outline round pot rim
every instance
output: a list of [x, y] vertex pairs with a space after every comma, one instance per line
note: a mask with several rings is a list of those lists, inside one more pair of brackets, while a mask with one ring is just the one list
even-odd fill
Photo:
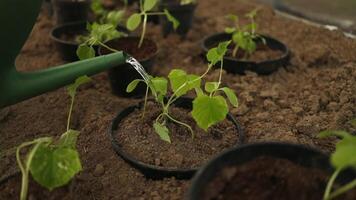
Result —
[[[159, 52], [158, 46], [156, 42], [153, 40], [148, 38], [144, 38], [144, 41], [148, 41], [152, 42], [152, 45], [153, 43], [156, 49], [156, 51], [146, 58], [144, 59], [137, 59], [140, 63], [143, 62], [145, 62], [152, 59], [152, 58], [156, 57]], [[128, 35], [130, 36], [118, 38], [107, 42], [107, 43], [110, 42], [114, 42], [121, 39], [137, 39], [139, 42], [140, 38], [141, 37], [135, 36], [134, 36]], [[101, 46], [99, 46], [98, 51], [99, 56], [105, 55], [107, 54], [103, 54], [102, 51], [103, 47]], [[123, 50], [118, 50], [125, 52], [127, 55], [132, 56], [130, 55]]]
[[[120, 124], [121, 121], [130, 114], [136, 109], [142, 107], [142, 103], [127, 107], [119, 112], [118, 113], [111, 122], [109, 126], [108, 132], [107, 132], [112, 144], [112, 147], [117, 154], [135, 168], [138, 168], [135, 166], [139, 166], [158, 173], [159, 172], [171, 173], [180, 174], [189, 173], [193, 174], [200, 168], [204, 165], [204, 162], [201, 166], [192, 168], [174, 168], [158, 166], [146, 163], [137, 159], [133, 156], [122, 149], [121, 146], [115, 137], [115, 132]], [[243, 144], [245, 139], [245, 134], [243, 129], [240, 124], [231, 113], [228, 112], [227, 119], [233, 123], [237, 130], [238, 139], [237, 143], [229, 148], [233, 148], [239, 146]], [[193, 100], [191, 98], [181, 97], [180, 99], [191, 101]], [[163, 176], [166, 177], [171, 177], [169, 176]], [[128, 112], [128, 114], [124, 113]]]
[[197, 7], [198, 3], [199, 2], [186, 4], [185, 5], [181, 5], [176, 3], [168, 2], [163, 2], [161, 3], [160, 3], [159, 7], [162, 8], [180, 9], [184, 10], [185, 9], [195, 9]]
[[[232, 61], [241, 63], [258, 65], [262, 65], [267, 62], [278, 62], [285, 59], [288, 59], [290, 55], [290, 51], [288, 47], [282, 42], [268, 35], [260, 34], [259, 35], [268, 41], [272, 41], [282, 46], [284, 48], [278, 48], [284, 53], [280, 56], [272, 59], [260, 61], [256, 62], [257, 61], [242, 60], [229, 56], [224, 56], [224, 59]], [[210, 48], [206, 45], [206, 41], [215, 37], [222, 36], [226, 36], [231, 35], [231, 34], [223, 32], [218, 32], [220, 33], [215, 33], [204, 37], [202, 41], [201, 40], [201, 45], [200, 45], [206, 55]]]
[[58, 25], [51, 29], [50, 36], [51, 39], [56, 42], [65, 44], [70, 45], [74, 45], [76, 46], [80, 44], [75, 42], [60, 39], [59, 37], [55, 36], [55, 32], [67, 27], [72, 27], [86, 24], [86, 21], [74, 21], [76, 22], [71, 22]]
[[[215, 164], [224, 157], [234, 153], [235, 154], [244, 150], [249, 149], [255, 148], [268, 147], [272, 146], [282, 148], [287, 148], [289, 147], [301, 150], [307, 151], [316, 155], [318, 155], [324, 159], [328, 161], [329, 156], [320, 150], [315, 148], [310, 147], [305, 145], [285, 142], [256, 142], [258, 143], [253, 143], [243, 144], [234, 148], [232, 148], [226, 151], [222, 152], [209, 161], [195, 173], [194, 177], [191, 180], [191, 185], [186, 194], [187, 199], [191, 199], [191, 197], [195, 197], [195, 192], [194, 192], [197, 188], [199, 184], [201, 178], [205, 175], [206, 175], [207, 171], [217, 165]], [[333, 167], [329, 164], [322, 170], [326, 170], [328, 168]], [[266, 154], [261, 153], [260, 155], [263, 156], [263, 155], [270, 156], [267, 152]], [[249, 160], [252, 160], [258, 157], [252, 156], [253, 157]], [[247, 162], [242, 162], [238, 165], [244, 165], [242, 164]]]

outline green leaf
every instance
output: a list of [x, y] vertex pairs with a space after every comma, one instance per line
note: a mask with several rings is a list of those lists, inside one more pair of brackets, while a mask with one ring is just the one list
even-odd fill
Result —
[[209, 50], [206, 56], [208, 61], [213, 65], [214, 65], [218, 62], [222, 60], [227, 51], [228, 45], [229, 45], [231, 41], [226, 41], [224, 42], [220, 42], [217, 47], [213, 48]]
[[218, 44], [217, 51], [217, 52], [220, 57], [221, 60], [222, 58], [226, 53], [228, 49], [228, 47], [231, 42], [230, 40], [228, 41], [221, 42]]
[[238, 101], [237, 96], [236, 96], [234, 91], [227, 87], [224, 87], [220, 89], [225, 93], [225, 94], [228, 98], [230, 102], [234, 107], [238, 107]]
[[246, 14], [245, 15], [246, 17], [251, 18], [255, 18], [259, 9], [257, 8], [253, 10]]
[[167, 79], [166, 79], [162, 77], [154, 77], [156, 78], [152, 78], [151, 81], [156, 92], [161, 95], [165, 96], [167, 93], [168, 82]]
[[170, 21], [173, 25], [174, 30], [175, 30], [179, 27], [180, 23], [173, 15], [171, 15], [167, 9], [164, 9], [164, 12], [169, 22]]
[[236, 28], [230, 27], [226, 27], [225, 30], [226, 33], [230, 34], [236, 31]]
[[126, 89], [126, 92], [129, 93], [130, 93], [137, 87], [138, 83], [142, 81], [141, 79], [136, 79], [134, 80], [130, 83], [129, 84]]
[[[174, 69], [169, 73], [168, 78], [169, 78], [172, 90], [175, 94], [177, 97], [181, 96], [185, 94], [189, 91], [195, 88], [200, 87], [201, 81], [200, 77], [192, 74], [188, 75], [185, 71], [178, 69]], [[185, 86], [182, 85], [185, 84]], [[179, 92], [178, 90], [179, 88]]]
[[206, 92], [211, 93], [215, 91], [219, 88], [219, 83], [217, 82], [206, 82], [205, 86], [205, 90]]
[[91, 81], [91, 78], [87, 77], [89, 76], [83, 75], [85, 76], [81, 76], [76, 79], [75, 82], [67, 87], [67, 90], [69, 94], [72, 98], [74, 98], [77, 88], [81, 85], [87, 83]]
[[95, 50], [93, 49], [94, 48], [85, 44], [82, 44], [78, 46], [76, 53], [79, 59], [82, 60], [83, 60], [95, 57]]
[[106, 19], [106, 23], [112, 24], [115, 28], [122, 20], [123, 22], [123, 16], [124, 18], [125, 11], [121, 10], [117, 10], [119, 11], [110, 11], [107, 15]]
[[204, 95], [200, 95], [194, 99], [193, 104], [192, 116], [197, 123], [199, 127], [200, 127], [206, 131], [211, 126], [225, 119], [228, 112], [228, 107], [225, 99], [221, 96], [215, 96], [211, 97]]
[[144, 0], [144, 4], [143, 7], [144, 11], [149, 11], [154, 8], [157, 3], [158, 0]]
[[62, 134], [58, 142], [57, 146], [60, 147], [64, 147], [69, 148], [76, 149], [76, 145], [77, 139], [80, 133], [79, 131], [73, 130], [69, 129], [71, 130], [69, 130]]
[[169, 143], [171, 143], [170, 137], [169, 135], [169, 131], [166, 126], [165, 126], [161, 124], [156, 122], [156, 123], [153, 124], [154, 129], [156, 133], [160, 136], [161, 139]]
[[141, 22], [141, 15], [137, 13], [135, 13], [129, 17], [127, 21], [127, 29], [131, 31], [135, 30], [140, 24]]
[[41, 144], [38, 148], [32, 160], [30, 167], [30, 171], [34, 180], [44, 187], [50, 190], [62, 186], [66, 184], [73, 178], [75, 174], [82, 170], [81, 162], [80, 161], [78, 152], [76, 150], [69, 148], [54, 148], [47, 145]]
[[230, 14], [225, 17], [233, 21], [234, 22], [238, 22], [238, 16], [231, 14]]

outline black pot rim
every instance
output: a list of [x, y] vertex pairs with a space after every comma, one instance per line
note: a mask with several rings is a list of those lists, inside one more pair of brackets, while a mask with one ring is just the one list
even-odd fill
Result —
[[55, 26], [51, 31], [50, 36], [51, 39], [56, 42], [65, 44], [70, 45], [74, 45], [76, 46], [80, 44], [75, 42], [63, 40], [56, 36], [56, 32], [61, 30], [62, 29], [69, 27], [73, 27], [81, 25], [84, 25], [88, 22], [84, 21], [75, 21], [77, 22], [72, 22], [66, 23], [59, 25]]
[[[148, 56], [147, 58], [140, 60], [139, 58], [138, 60], [141, 64], [141, 62], [145, 62], [155, 57], [156, 57], [159, 52], [158, 46], [157, 43], [153, 40], [148, 38], [144, 38], [144, 41], [148, 41], [152, 42], [155, 46], [156, 47], [156, 51], [150, 56]], [[139, 42], [140, 38], [141, 37], [135, 36], [129, 36], [125, 37], [119, 38], [109, 41], [110, 42], [115, 42], [116, 40], [125, 39], [137, 39]], [[103, 46], [99, 46], [98, 51], [98, 52], [100, 56], [105, 55], [107, 54], [102, 53]], [[124, 50], [119, 50], [122, 51]]]
[[[141, 161], [135, 158], [131, 155], [123, 150], [121, 146], [115, 137], [115, 132], [117, 128], [122, 120], [136, 109], [142, 108], [142, 102], [141, 105], [136, 105], [128, 107], [120, 111], [115, 117], [109, 125], [108, 134], [112, 144], [112, 146], [117, 155], [127, 162], [135, 168], [139, 169], [146, 177], [147, 175], [141, 170], [147, 170], [154, 173], [159, 174], [170, 174], [168, 175], [163, 175], [161, 178], [169, 177], [173, 176], [177, 178], [184, 177], [183, 179], [191, 178], [192, 176], [200, 167], [194, 168], [186, 168], [182, 169], [176, 168], [167, 168], [159, 166], [148, 164]], [[227, 119], [233, 122], [238, 131], [238, 136], [239, 138], [237, 144], [232, 147], [243, 144], [245, 139], [245, 135], [243, 130], [241, 126], [237, 121], [234, 116], [228, 112]], [[193, 101], [189, 98], [183, 98], [179, 98], [184, 100], [182, 101]]]
[[162, 8], [166, 8], [166, 7], [168, 8], [180, 10], [195, 9], [197, 7], [198, 3], [199, 2], [186, 4], [185, 5], [181, 5], [176, 3], [168, 2], [162, 2], [159, 7]]
[[[329, 156], [321, 151], [317, 149], [307, 146], [300, 144], [289, 143], [283, 142], [259, 142], [257, 143], [244, 144], [228, 150], [221, 153], [216, 156], [203, 166], [199, 170], [195, 175], [191, 181], [191, 185], [186, 195], [187, 199], [191, 200], [195, 199], [196, 195], [195, 191], [198, 190], [199, 184], [202, 178], [207, 176], [208, 171], [209, 171], [218, 165], [217, 163], [227, 156], [231, 154], [236, 154], [239, 152], [250, 149], [257, 148], [265, 147], [265, 148], [269, 147], [286, 148], [292, 148], [296, 149], [300, 151], [304, 151], [308, 152], [314, 156], [319, 156], [322, 160], [322, 161], [326, 161], [327, 165], [323, 165], [323, 170], [329, 170], [333, 168], [329, 162]], [[275, 157], [277, 158], [277, 156], [274, 156], [268, 153], [262, 153], [259, 155], [265, 155]], [[257, 158], [257, 156], [252, 156], [250, 160]], [[355, 175], [354, 171], [347, 171]], [[240, 165], [248, 161], [245, 161], [238, 165]], [[298, 163], [295, 160], [294, 163]], [[204, 180], [205, 182], [208, 180]], [[223, 166], [224, 164], [220, 165]]]
[[[267, 35], [260, 34], [267, 42], [268, 44], [268, 41], [272, 41], [279, 44], [282, 48], [279, 48], [283, 53], [280, 57], [268, 60], [260, 61], [259, 62], [242, 60], [232, 57], [228, 56], [224, 56], [224, 59], [228, 60], [242, 63], [258, 65], [262, 65], [266, 62], [278, 62], [284, 60], [289, 59], [290, 53], [290, 51], [288, 47], [282, 42], [274, 38]], [[225, 35], [227, 36], [232, 34], [224, 33], [226, 32], [222, 32], [218, 33], [215, 33], [205, 37], [202, 41], [201, 43], [201, 47], [203, 50], [205, 54], [213, 47], [208, 47], [206, 43], [208, 41], [206, 40], [212, 39], [216, 37], [221, 37]]]

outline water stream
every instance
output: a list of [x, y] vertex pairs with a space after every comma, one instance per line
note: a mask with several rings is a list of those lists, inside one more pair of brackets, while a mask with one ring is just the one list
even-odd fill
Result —
[[134, 67], [134, 68], [142, 77], [146, 83], [149, 83], [150, 82], [150, 78], [148, 73], [147, 73], [143, 67], [136, 59], [132, 57], [128, 57], [126, 60], [126, 64], [127, 63]]

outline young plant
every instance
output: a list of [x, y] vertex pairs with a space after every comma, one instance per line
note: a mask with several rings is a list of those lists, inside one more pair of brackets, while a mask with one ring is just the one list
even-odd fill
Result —
[[[164, 9], [164, 12], [151, 12], [152, 10], [157, 4], [159, 0], [140, 0], [140, 11], [139, 13], [135, 13], [130, 16], [127, 21], [127, 29], [131, 31], [133, 31], [138, 28], [138, 27], [141, 23], [142, 22], [142, 29], [140, 40], [138, 45], [139, 49], [142, 45], [146, 31], [147, 24], [147, 20], [148, 16], [157, 15], [165, 15], [169, 21], [173, 24], [174, 30], [175, 28], [176, 30], [179, 25], [179, 21], [172, 16], [168, 11], [168, 10]], [[143, 18], [143, 22], [142, 20], [142, 16]]]
[[[145, 112], [148, 93], [149, 89], [162, 110], [153, 124], [153, 128], [162, 140], [171, 143], [168, 129], [166, 125], [170, 121], [186, 127], [191, 133], [193, 138], [194, 134], [193, 129], [187, 124], [172, 117], [170, 113], [170, 107], [177, 99], [191, 91], [195, 91], [196, 96], [193, 101], [193, 106], [191, 114], [198, 126], [206, 131], [210, 127], [225, 119], [228, 113], [228, 105], [225, 97], [220, 94], [223, 93], [234, 107], [238, 107], [238, 100], [233, 90], [227, 87], [221, 87], [222, 73], [222, 61], [230, 41], [219, 43], [218, 47], [209, 50], [207, 57], [209, 64], [207, 70], [201, 75], [187, 74], [184, 70], [178, 69], [172, 69], [168, 76], [171, 90], [173, 94], [166, 101], [165, 99], [168, 89], [168, 80], [164, 77], [152, 77], [147, 81], [137, 79], [131, 82], [127, 87], [127, 92], [132, 92], [139, 82], [144, 82], [147, 84], [147, 88], [144, 107], [143, 116]], [[206, 82], [204, 89], [201, 86], [202, 80], [209, 72], [213, 65], [221, 61], [221, 66], [219, 75], [219, 79], [215, 82]]]
[[97, 22], [101, 24], [111, 24], [115, 27], [116, 27], [121, 23], [124, 21], [125, 9], [126, 9], [126, 5], [125, 3], [125, 8], [122, 10], [117, 10], [109, 11], [105, 9], [102, 5], [101, 0], [92, 0], [91, 5], [91, 9], [95, 15], [97, 19]]
[[[323, 200], [330, 200], [335, 198], [351, 189], [356, 187], [356, 179], [332, 191], [334, 182], [340, 173], [347, 168], [352, 168], [356, 169], [356, 137], [344, 131], [322, 131], [319, 136], [323, 138], [323, 137], [336, 136], [340, 137], [341, 139], [336, 145], [335, 152], [331, 156], [330, 160], [332, 165], [334, 166], [335, 170], [328, 183], [324, 195]], [[353, 123], [356, 128], [356, 125], [353, 121]]]
[[234, 57], [238, 56], [237, 55], [238, 50], [241, 49], [245, 52], [244, 58], [248, 57], [249, 56], [253, 53], [254, 53], [257, 47], [256, 43], [256, 39], [261, 39], [264, 44], [266, 43], [264, 38], [257, 34], [256, 32], [257, 28], [257, 23], [256, 25], [255, 19], [258, 10], [256, 9], [248, 13], [244, 16], [250, 19], [250, 23], [244, 26], [239, 25], [239, 20], [238, 16], [234, 15], [231, 14], [227, 16], [234, 24], [234, 26], [225, 28], [225, 32], [232, 35], [232, 40], [234, 44], [232, 55]]
[[[56, 140], [52, 137], [44, 137], [36, 139], [35, 140], [23, 143], [17, 147], [16, 156], [17, 162], [22, 174], [22, 184], [20, 196], [20, 200], [25, 200], [27, 196], [29, 180], [29, 174], [30, 172], [34, 180], [44, 187], [50, 190], [67, 184], [78, 172], [82, 170], [82, 166], [80, 161], [79, 154], [76, 148], [76, 144], [77, 138], [80, 132], [75, 130], [70, 129], [70, 122], [76, 91], [79, 86], [90, 81], [90, 78], [86, 76], [82, 76], [77, 79], [74, 84], [70, 85], [68, 88], [68, 92], [71, 98], [71, 102], [68, 116], [66, 132], [61, 135], [59, 139]], [[23, 148], [28, 149], [26, 158], [21, 158], [20, 153]]]

